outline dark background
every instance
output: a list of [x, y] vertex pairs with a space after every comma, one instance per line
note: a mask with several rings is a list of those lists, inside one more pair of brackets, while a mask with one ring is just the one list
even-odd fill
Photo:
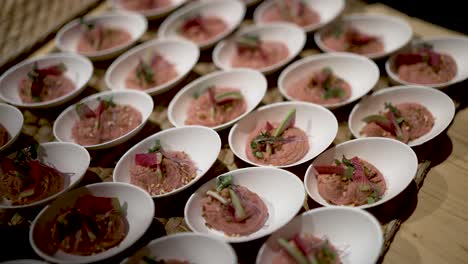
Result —
[[366, 0], [367, 3], [375, 3], [379, 2], [392, 7], [410, 16], [416, 17], [441, 26], [463, 33], [468, 34], [468, 0], [437, 0], [439, 1], [431, 0], [388, 0], [378, 1]]

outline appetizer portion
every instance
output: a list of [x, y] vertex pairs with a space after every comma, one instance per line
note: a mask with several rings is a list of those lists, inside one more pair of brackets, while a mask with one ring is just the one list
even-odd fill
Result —
[[144, 11], [164, 8], [172, 5], [172, 0], [119, 0], [120, 5], [126, 9], [128, 10], [137, 11]]
[[288, 48], [284, 43], [277, 41], [270, 41], [262, 40], [258, 35], [245, 35], [235, 40], [236, 50], [231, 59], [231, 63], [232, 67], [243, 67], [256, 69], [260, 69], [271, 66], [284, 60], [289, 56], [289, 52]]
[[72, 136], [76, 143], [85, 146], [99, 144], [118, 138], [130, 132], [142, 123], [142, 114], [135, 108], [129, 105], [120, 105], [113, 102], [112, 98], [104, 99], [98, 98], [97, 100], [99, 103], [96, 109], [92, 109], [84, 103], [79, 103], [74, 107], [79, 118], [75, 123], [72, 129]]
[[202, 215], [205, 220], [208, 227], [224, 232], [227, 236], [245, 236], [253, 233], [261, 229], [266, 222], [269, 214], [267, 206], [257, 194], [242, 186], [236, 185], [232, 183], [232, 175], [227, 175], [223, 176], [219, 176], [216, 181], [216, 188], [212, 190], [208, 190], [205, 197], [202, 202]]
[[297, 233], [291, 239], [279, 238], [277, 242], [280, 247], [278, 254], [274, 258], [272, 264], [295, 264], [297, 263], [302, 264], [341, 264], [341, 262], [338, 251], [328, 240], [324, 240], [307, 233], [298, 234]]
[[320, 70], [313, 72], [310, 77], [301, 79], [291, 84], [287, 89], [288, 94], [292, 97], [298, 100], [316, 103], [322, 105], [339, 103], [348, 100], [351, 96], [351, 86], [343, 79], [335, 75], [332, 69], [328, 67], [325, 67]]
[[194, 94], [194, 98], [187, 110], [187, 118], [184, 123], [187, 125], [200, 125], [212, 127], [226, 123], [238, 117], [246, 112], [247, 106], [245, 99], [240, 90], [236, 88], [209, 86], [204, 90]]
[[136, 67], [130, 72], [125, 80], [125, 86], [131, 89], [144, 90], [164, 84], [176, 78], [178, 74], [174, 65], [167, 60], [159, 53], [156, 53], [151, 56], [149, 60], [141, 58], [140, 59]]
[[265, 22], [290, 22], [303, 27], [319, 23], [320, 21], [320, 16], [318, 12], [309, 6], [302, 0], [276, 0], [270, 8], [265, 11], [261, 19]]
[[103, 252], [111, 248], [119, 245], [127, 235], [128, 228], [128, 224], [125, 217], [125, 204], [121, 207], [119, 200], [117, 198], [101, 197], [90, 195], [84, 195], [77, 198], [77, 199], [72, 207], [61, 211], [50, 224], [50, 235], [47, 246], [50, 251], [54, 252], [61, 250], [67, 253], [75, 255], [87, 256]]
[[28, 72], [26, 76], [19, 81], [19, 95], [22, 101], [26, 103], [45, 102], [50, 101], [68, 94], [74, 90], [75, 86], [69, 78], [64, 75], [67, 70], [66, 65], [62, 63], [42, 68], [38, 68], [37, 61], [33, 66], [32, 70]]
[[183, 21], [179, 29], [180, 34], [198, 44], [204, 43], [213, 39], [224, 32], [228, 29], [228, 24], [221, 18], [217, 16], [212, 15], [206, 16], [200, 14], [196, 14], [190, 16]]
[[109, 49], [128, 43], [132, 38], [130, 33], [122, 29], [107, 26], [85, 21], [81, 18], [80, 20], [82, 35], [79, 40], [77, 46], [77, 51], [81, 53], [91, 53], [95, 52]]
[[12, 205], [25, 205], [42, 200], [59, 192], [64, 189], [65, 176], [56, 169], [49, 165], [39, 161], [37, 152], [39, 145], [33, 145], [27, 148], [17, 151], [14, 158], [0, 156], [0, 200], [3, 200]]
[[322, 37], [323, 44], [330, 49], [334, 51], [345, 52], [351, 52], [359, 54], [366, 55], [380, 53], [384, 51], [384, 43], [379, 37], [367, 34], [350, 25], [339, 24], [334, 27]]
[[281, 123], [259, 122], [256, 128], [249, 135], [246, 147], [246, 156], [252, 161], [259, 164], [279, 166], [291, 164], [297, 162], [305, 156], [309, 150], [309, 145], [308, 138], [305, 132], [299, 128], [294, 127], [296, 113], [296, 109], [291, 109], [286, 115]]
[[188, 261], [173, 259], [161, 259], [156, 257], [144, 256], [141, 259], [143, 263], [148, 264], [190, 264], [190, 262]]
[[453, 79], [457, 73], [457, 65], [453, 57], [448, 54], [436, 52], [431, 45], [424, 43], [423, 44], [413, 47], [411, 51], [407, 53], [401, 53], [396, 56], [395, 61], [395, 68], [397, 69], [398, 77], [403, 80], [408, 82], [425, 85], [430, 84], [437, 84], [447, 82]]
[[368, 162], [356, 156], [348, 160], [344, 155], [341, 160], [335, 159], [335, 165], [313, 165], [317, 173], [318, 183], [318, 190], [321, 196], [330, 203], [337, 205], [348, 205], [357, 206], [365, 204], [371, 204], [376, 202], [381, 199], [386, 190], [386, 182], [381, 172], [374, 166]]
[[367, 116], [362, 120], [367, 123], [360, 132], [362, 136], [373, 137], [385, 137], [399, 140], [405, 143], [418, 138], [430, 132], [434, 125], [435, 119], [430, 111], [424, 106], [420, 104], [411, 102], [393, 105], [390, 103], [385, 103], [385, 109], [377, 114]]
[[160, 140], [156, 140], [154, 145], [148, 149], [147, 153], [139, 153], [135, 155], [134, 162], [130, 169], [130, 182], [144, 189], [152, 195], [159, 195], [170, 192], [187, 184], [195, 178], [197, 169], [195, 164], [187, 153], [180, 151], [169, 151], [162, 148]]
[[0, 125], [0, 147], [1, 147], [7, 144], [11, 137], [9, 133], [6, 129], [1, 123]]

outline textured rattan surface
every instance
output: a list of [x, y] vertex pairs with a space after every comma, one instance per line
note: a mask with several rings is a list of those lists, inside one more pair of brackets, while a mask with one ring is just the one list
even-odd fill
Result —
[[32, 48], [47, 40], [50, 35], [54, 33], [62, 26], [69, 21], [77, 16], [85, 13], [91, 8], [98, 4], [100, 0], [0, 0], [0, 68], [4, 68], [7, 64], [13, 62], [19, 57], [30, 52]]

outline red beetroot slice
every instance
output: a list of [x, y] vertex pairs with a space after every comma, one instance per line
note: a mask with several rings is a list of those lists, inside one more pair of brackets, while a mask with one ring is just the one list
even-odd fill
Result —
[[40, 161], [36, 160], [33, 160], [28, 162], [28, 165], [30, 169], [29, 171], [29, 175], [34, 179], [34, 184], [35, 186], [39, 182], [42, 175], [42, 169], [44, 165], [41, 164]]
[[310, 250], [309, 251], [309, 246], [303, 241], [299, 234], [296, 234], [292, 239], [292, 240], [299, 250], [306, 256], [309, 254]]
[[360, 32], [356, 30], [350, 30], [348, 35], [348, 39], [351, 44], [356, 45], [364, 45], [372, 41], [378, 40], [377, 39], [377, 38], [373, 36], [366, 34]]
[[185, 32], [186, 31], [193, 27], [200, 27], [203, 31], [203, 24], [202, 17], [199, 15], [192, 17], [188, 19], [183, 23], [182, 28]]
[[354, 157], [350, 160], [354, 167], [354, 169], [355, 169], [352, 177], [353, 181], [359, 184], [365, 184], [369, 183], [369, 181], [365, 175], [364, 169], [361, 163], [360, 162], [359, 158], [355, 157]]
[[273, 130], [274, 127], [273, 126], [268, 120], [265, 125], [265, 129], [266, 131], [270, 131]]
[[415, 53], [400, 53], [402, 54], [398, 54], [395, 59], [395, 65], [397, 69], [403, 65], [409, 65], [423, 62], [424, 60], [423, 56], [421, 54]]
[[86, 215], [99, 214], [104, 214], [114, 209], [114, 198], [104, 197], [98, 197], [90, 195], [85, 195], [78, 198], [75, 203], [75, 207], [81, 212]]
[[210, 101], [212, 105], [216, 105], [215, 92], [215, 91], [214, 87], [210, 87], [209, 89], [208, 87], [208, 93]]
[[396, 68], [398, 68], [403, 65], [410, 65], [418, 63], [425, 62], [427, 58], [427, 62], [430, 66], [439, 67], [439, 66], [441, 62], [441, 55], [438, 53], [426, 48], [427, 49], [422, 49], [416, 52], [408, 53], [404, 53], [398, 54], [396, 58], [395, 59], [395, 64]]
[[161, 164], [162, 158], [162, 154], [160, 153], [140, 153], [135, 155], [135, 164], [140, 166], [147, 167], [154, 167], [160, 164]]
[[87, 105], [83, 103], [81, 103], [76, 105], [76, 111], [78, 115], [80, 118], [81, 119], [87, 118], [96, 117], [96, 113]]
[[16, 166], [13, 160], [9, 158], [5, 157], [2, 157], [0, 161], [0, 167], [2, 171], [2, 173], [6, 173], [10, 171], [17, 171]]
[[99, 103], [99, 104], [96, 110], [95, 111], [97, 117], [98, 115], [98, 117], [104, 112], [106, 108], [106, 104], [105, 102], [101, 100]]
[[434, 67], [439, 67], [441, 62], [441, 56], [440, 54], [433, 51], [430, 51], [429, 54], [429, 65], [433, 66]]
[[48, 75], [58, 76], [62, 74], [64, 71], [64, 65], [62, 64], [57, 64], [59, 65], [54, 65], [46, 68], [40, 69], [36, 69], [35, 72], [40, 76], [45, 77]]
[[314, 169], [320, 174], [332, 174], [343, 175], [344, 173], [344, 168], [343, 166], [327, 165], [313, 165]]
[[325, 71], [323, 70], [314, 74], [314, 80], [320, 85], [318, 86], [322, 86], [325, 81], [330, 77], [331, 73], [329, 71]]

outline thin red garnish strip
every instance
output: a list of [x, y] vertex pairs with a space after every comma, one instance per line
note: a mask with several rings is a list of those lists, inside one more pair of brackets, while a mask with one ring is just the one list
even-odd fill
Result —
[[35, 144], [27, 148], [17, 151], [14, 159], [6, 157], [0, 157], [0, 173], [4, 173], [4, 174], [13, 172], [15, 176], [27, 182], [27, 187], [18, 195], [22, 198], [34, 195], [36, 187], [40, 184], [44, 169], [45, 170], [55, 169], [48, 166], [39, 161], [37, 152], [39, 145]]
[[335, 160], [336, 165], [314, 165], [313, 167], [318, 174], [333, 174], [341, 176], [343, 181], [350, 181], [355, 182], [358, 186], [359, 190], [363, 192], [370, 192], [368, 199], [368, 204], [374, 203], [381, 198], [378, 186], [371, 182], [366, 175], [364, 168], [361, 162], [358, 157], [354, 157], [349, 160], [344, 156], [341, 161]]
[[186, 164], [188, 163], [184, 160], [179, 158], [169, 156], [167, 152], [162, 148], [161, 143], [159, 139], [157, 139], [152, 147], [148, 149], [148, 153], [139, 153], [135, 155], [135, 164], [139, 166], [150, 168], [156, 168], [156, 176], [159, 178], [165, 177], [164, 176], [162, 164], [163, 159], [167, 159], [170, 160], [178, 165], [178, 169], [182, 170], [183, 172], [188, 173], [185, 169]]
[[67, 70], [66, 65], [62, 63], [39, 69], [36, 61], [33, 65], [33, 69], [27, 73], [28, 78], [31, 82], [30, 93], [31, 97], [37, 100], [40, 100], [40, 96], [42, 91], [45, 87], [44, 79], [48, 76], [60, 76]]
[[400, 112], [397, 108], [390, 103], [386, 102], [385, 105], [385, 109], [389, 109], [387, 113], [382, 115], [370, 115], [362, 119], [364, 122], [369, 123], [373, 122], [379, 126], [386, 131], [390, 133], [395, 136], [399, 140], [403, 140], [403, 134], [401, 126], [404, 121], [405, 121]]
[[84, 103], [78, 103], [75, 107], [76, 112], [81, 120], [83, 120], [89, 118], [96, 118], [95, 128], [100, 128], [100, 118], [103, 112], [108, 109], [112, 107], [115, 107], [116, 105], [113, 101], [112, 97], [111, 97], [107, 99], [103, 99], [99, 98], [97, 99], [99, 102], [98, 106], [94, 110]]
[[410, 65], [420, 63], [427, 63], [436, 72], [440, 70], [440, 66], [442, 62], [441, 55], [433, 50], [433, 47], [428, 44], [424, 43], [414, 48], [411, 52], [405, 53], [401, 53], [397, 55], [394, 62], [397, 69], [403, 65]]
[[371, 42], [379, 40], [378, 39], [378, 37], [366, 34], [354, 28], [350, 27], [346, 32], [346, 34], [347, 42], [351, 44], [351, 45], [360, 46], [365, 45]]
[[182, 26], [181, 28], [184, 33], [192, 28], [199, 28], [202, 32], [206, 32], [207, 30], [204, 24], [205, 23], [204, 18], [203, 16], [199, 14], [189, 16], [182, 24]]

